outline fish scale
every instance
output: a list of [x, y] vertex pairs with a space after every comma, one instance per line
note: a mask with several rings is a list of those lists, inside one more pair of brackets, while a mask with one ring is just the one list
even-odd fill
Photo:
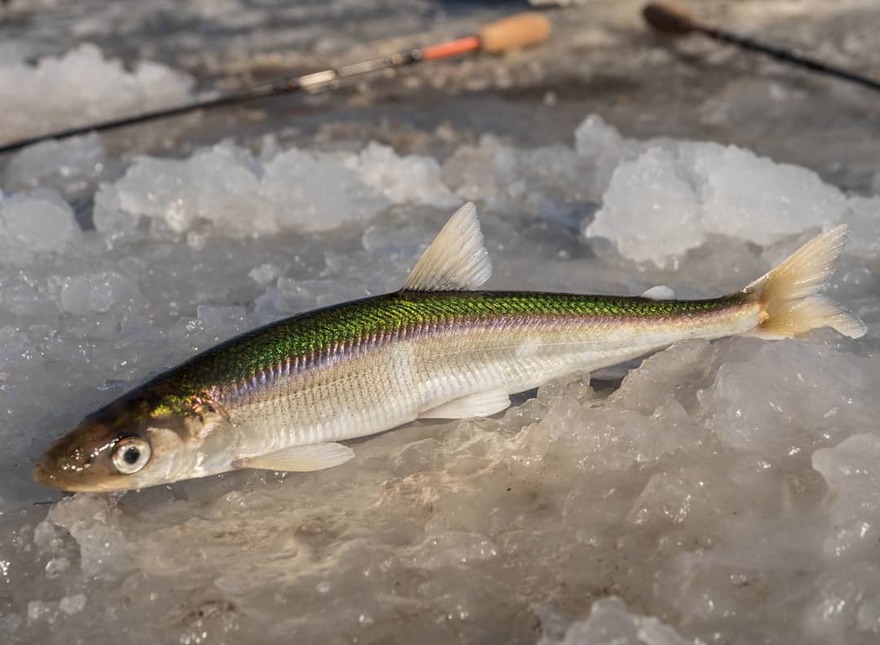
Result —
[[442, 333], [452, 333], [458, 328], [479, 321], [490, 321], [500, 329], [506, 326], [526, 326], [569, 317], [588, 325], [629, 322], [636, 324], [649, 321], [664, 325], [667, 319], [677, 320], [743, 305], [743, 296], [739, 294], [722, 299], [683, 301], [655, 301], [643, 298], [588, 296], [548, 293], [496, 292], [449, 292], [443, 293], [403, 292], [333, 307], [285, 320], [226, 342], [187, 362], [174, 371], [175, 386], [182, 393], [194, 393], [222, 382], [245, 384], [264, 375], [277, 375], [288, 361], [302, 369], [311, 369], [317, 364], [342, 358], [362, 345], [386, 341], [391, 337], [408, 337], [423, 327]]
[[[431, 293], [402, 292], [309, 314], [309, 325], [326, 344], [323, 348], [312, 339], [300, 340], [295, 346], [309, 348], [309, 354], [296, 357], [299, 368], [289, 375], [262, 362], [231, 362], [232, 373], [217, 365], [223, 356], [236, 355], [238, 345], [278, 347], [277, 335], [288, 338], [298, 319], [247, 338], [234, 340], [212, 351], [220, 356], [203, 355], [170, 376], [204, 389], [211, 388], [232, 419], [252, 441], [241, 442], [243, 457], [271, 451], [284, 444], [301, 444], [352, 439], [416, 419], [419, 414], [455, 398], [498, 388], [510, 394], [530, 388], [574, 369], [590, 369], [608, 360], [618, 362], [638, 356], [655, 345], [690, 337], [713, 338], [756, 327], [760, 308], [740, 295], [714, 300], [663, 303], [640, 298], [605, 298], [570, 295], [491, 292]], [[341, 342], [322, 330], [342, 320], [372, 320], [376, 327], [363, 326], [358, 336]], [[254, 387], [238, 388], [238, 381], [253, 372], [272, 375]], [[212, 364], [216, 380], [199, 383], [191, 374], [206, 374], [205, 363]], [[261, 356], [276, 355], [262, 350]]]

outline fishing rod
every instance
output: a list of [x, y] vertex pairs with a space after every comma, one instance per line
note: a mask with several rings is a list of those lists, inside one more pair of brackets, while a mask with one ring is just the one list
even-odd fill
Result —
[[182, 105], [48, 133], [0, 145], [0, 154], [13, 152], [30, 145], [50, 139], [63, 139], [92, 132], [99, 132], [205, 109], [211, 109], [301, 91], [312, 93], [334, 88], [344, 80], [379, 71], [478, 52], [498, 53], [537, 45], [546, 40], [550, 32], [550, 24], [546, 17], [534, 12], [526, 12], [486, 24], [473, 35], [425, 47], [412, 49], [299, 76], [284, 77], [272, 82]]
[[643, 18], [654, 30], [665, 35], [681, 36], [696, 32], [720, 42], [733, 45], [745, 50], [757, 52], [777, 60], [858, 84], [880, 92], [880, 81], [833, 66], [786, 49], [770, 45], [702, 23], [682, 8], [660, 2], [652, 2], [643, 7]]

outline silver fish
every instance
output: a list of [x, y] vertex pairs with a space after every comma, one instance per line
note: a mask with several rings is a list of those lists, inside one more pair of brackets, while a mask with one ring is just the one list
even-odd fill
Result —
[[843, 247], [847, 229], [839, 227], [819, 235], [764, 276], [735, 293], [714, 299], [684, 300], [547, 293], [477, 291], [492, 272], [473, 204], [464, 205], [450, 220], [417, 263], [401, 291], [294, 316], [239, 336], [195, 357], [126, 394], [90, 416], [52, 446], [36, 465], [34, 479], [51, 487], [76, 491], [102, 491], [134, 489], [247, 468], [293, 471], [319, 470], [342, 464], [355, 456], [351, 448], [339, 442], [381, 432], [420, 418], [456, 419], [494, 415], [510, 406], [510, 396], [572, 372], [594, 370], [630, 360], [684, 339], [750, 334], [772, 338], [800, 336], [817, 327], [830, 327], [849, 337], [864, 335], [864, 323], [819, 293]]

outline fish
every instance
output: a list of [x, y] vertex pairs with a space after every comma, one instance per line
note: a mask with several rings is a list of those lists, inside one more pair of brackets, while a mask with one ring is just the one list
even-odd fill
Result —
[[68, 491], [126, 491], [250, 468], [289, 472], [317, 471], [345, 464], [355, 456], [345, 441], [390, 430], [418, 419], [465, 419], [498, 415], [511, 405], [510, 396], [574, 372], [590, 372], [632, 360], [686, 339], [751, 335], [771, 339], [805, 336], [810, 330], [826, 326], [854, 339], [866, 332], [863, 322], [820, 293], [845, 245], [845, 225], [821, 233], [760, 278], [735, 293], [712, 299], [677, 300], [669, 287], [656, 288], [639, 297], [479, 290], [493, 272], [473, 203], [467, 203], [455, 213], [424, 252], [400, 290], [296, 315], [230, 339], [145, 382], [92, 414], [49, 447], [37, 463], [32, 476], [43, 485]]

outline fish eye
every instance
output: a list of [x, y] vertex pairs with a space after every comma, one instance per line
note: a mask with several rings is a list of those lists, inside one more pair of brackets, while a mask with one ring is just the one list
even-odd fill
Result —
[[124, 474], [132, 474], [142, 469], [150, 459], [151, 453], [151, 449], [148, 442], [138, 437], [126, 437], [118, 441], [112, 452], [112, 461], [117, 470]]

